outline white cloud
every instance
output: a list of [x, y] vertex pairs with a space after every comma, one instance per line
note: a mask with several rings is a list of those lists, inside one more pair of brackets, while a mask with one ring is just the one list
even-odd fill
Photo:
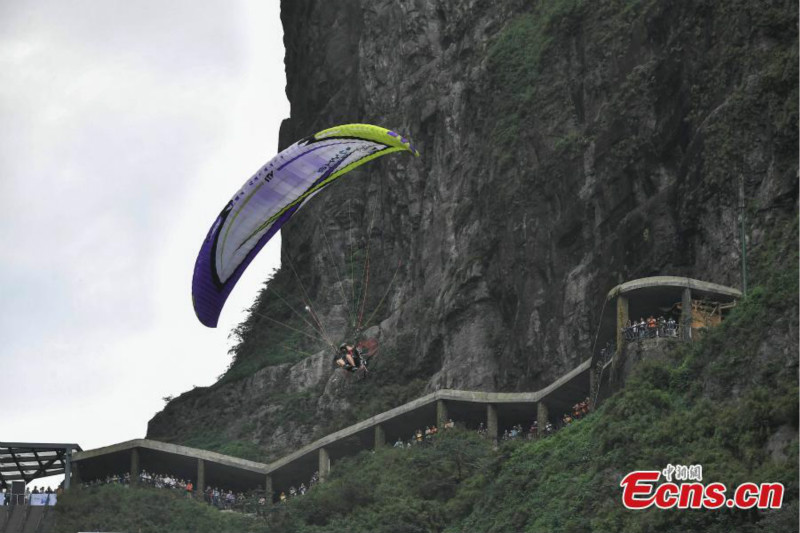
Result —
[[5, 401], [0, 411], [3, 439], [18, 441], [74, 441], [88, 448], [144, 436], [147, 421], [163, 406], [162, 397], [212, 383], [228, 364], [229, 331], [240, 321], [265, 278], [279, 259], [279, 238], [262, 251], [234, 291], [215, 331], [202, 327], [193, 315], [190, 296], [191, 274], [200, 243], [221, 207], [249, 176], [276, 152], [279, 124], [289, 113], [284, 91], [282, 33], [277, 2], [101, 2], [56, 0], [48, 2], [9, 2], [0, 6], [0, 157], [0, 338], [0, 364]]

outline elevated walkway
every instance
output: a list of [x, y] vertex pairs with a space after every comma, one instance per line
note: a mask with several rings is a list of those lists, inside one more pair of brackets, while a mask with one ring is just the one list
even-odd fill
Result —
[[[486, 392], [442, 389], [325, 436], [270, 464], [258, 463], [203, 450], [144, 439], [138, 439], [103, 448], [75, 453], [72, 458], [74, 476], [89, 480], [130, 471], [132, 479], [137, 479], [140, 468], [193, 480], [199, 490], [209, 485], [241, 490], [264, 489], [271, 494], [306, 481], [318, 470], [321, 481], [328, 474], [332, 460], [392, 442], [398, 438], [406, 440], [418, 429], [431, 425], [441, 426], [449, 417], [469, 428], [477, 428], [481, 422], [485, 425], [491, 438], [497, 438], [500, 428], [522, 423], [524, 428], [537, 419], [539, 428], [571, 411], [573, 405], [587, 397], [593, 402], [602, 399], [601, 385], [609, 379], [609, 369], [625, 361], [620, 355], [625, 345], [623, 333], [630, 316], [655, 314], [658, 310], [678, 315], [682, 340], [690, 340], [695, 324], [694, 310], [711, 306], [718, 311], [721, 320], [722, 310], [733, 306], [741, 294], [737, 289], [682, 277], [659, 276], [625, 282], [608, 292], [607, 301], [616, 300], [616, 313], [601, 316], [598, 333], [607, 342], [616, 335], [616, 355], [610, 360], [593, 356], [538, 392]], [[678, 339], [658, 338], [644, 345], [671, 343]]]
[[146, 439], [136, 439], [97, 449], [78, 452], [72, 455], [73, 481], [100, 479], [129, 472], [135, 480], [142, 468], [151, 472], [166, 473], [194, 481], [197, 487], [217, 486], [239, 490], [265, 489], [272, 494], [274, 487], [284, 487], [306, 481], [318, 470], [322, 479], [328, 474], [332, 460], [385, 444], [398, 438], [407, 439], [418, 429], [435, 424], [441, 426], [449, 417], [466, 426], [476, 428], [483, 422], [492, 436], [497, 437], [499, 429], [518, 423], [528, 425], [536, 419], [543, 428], [551, 413], [569, 412], [574, 404], [589, 395], [591, 359], [587, 359], [572, 370], [537, 392], [490, 392], [443, 389], [369, 418], [321, 438], [270, 464], [255, 462], [204, 450]]

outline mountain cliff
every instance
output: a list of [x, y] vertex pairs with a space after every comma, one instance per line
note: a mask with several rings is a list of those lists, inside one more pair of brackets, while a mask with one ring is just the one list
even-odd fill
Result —
[[[410, 136], [423, 156], [384, 158], [358, 169], [318, 196], [283, 228], [282, 269], [264, 275], [267, 284], [236, 333], [239, 339], [229, 371], [213, 386], [191, 390], [172, 401], [150, 421], [147, 438], [179, 442], [263, 460], [274, 458], [325, 433], [440, 387], [500, 391], [537, 390], [590, 356], [607, 291], [619, 282], [652, 275], [678, 275], [741, 287], [739, 215], [745, 210], [747, 247], [754, 263], [752, 285], [767, 271], [797, 268], [797, 5], [791, 2], [689, 2], [556, 0], [549, 2], [459, 0], [373, 1], [282, 1], [290, 118], [281, 125], [280, 148], [331, 125], [352, 122], [375, 123]], [[334, 345], [351, 335], [359, 317], [380, 345], [369, 379], [357, 382], [332, 371], [329, 347], [300, 333], [304, 320], [289, 308], [301, 309], [311, 303]], [[788, 331], [783, 346], [797, 346]]]

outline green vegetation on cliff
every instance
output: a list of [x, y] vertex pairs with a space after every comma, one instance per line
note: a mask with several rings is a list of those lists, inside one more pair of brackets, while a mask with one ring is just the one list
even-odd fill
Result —
[[275, 270], [267, 281], [250, 309], [247, 318], [230, 334], [239, 342], [229, 351], [232, 358], [230, 365], [217, 384], [220, 385], [250, 376], [265, 366], [297, 362], [305, 357], [308, 350], [320, 349], [323, 343], [313, 340], [313, 330], [305, 323], [303, 318], [299, 313], [303, 312], [303, 303], [291, 300], [298, 290], [296, 283], [285, 270]]

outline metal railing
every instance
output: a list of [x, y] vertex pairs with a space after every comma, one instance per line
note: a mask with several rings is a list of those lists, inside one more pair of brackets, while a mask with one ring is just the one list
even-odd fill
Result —
[[658, 323], [654, 326], [645, 324], [644, 326], [641, 323], [622, 328], [622, 337], [625, 342], [629, 343], [634, 341], [638, 341], [655, 338], [664, 338], [683, 339], [681, 326], [675, 322], [665, 322], [663, 323]]

